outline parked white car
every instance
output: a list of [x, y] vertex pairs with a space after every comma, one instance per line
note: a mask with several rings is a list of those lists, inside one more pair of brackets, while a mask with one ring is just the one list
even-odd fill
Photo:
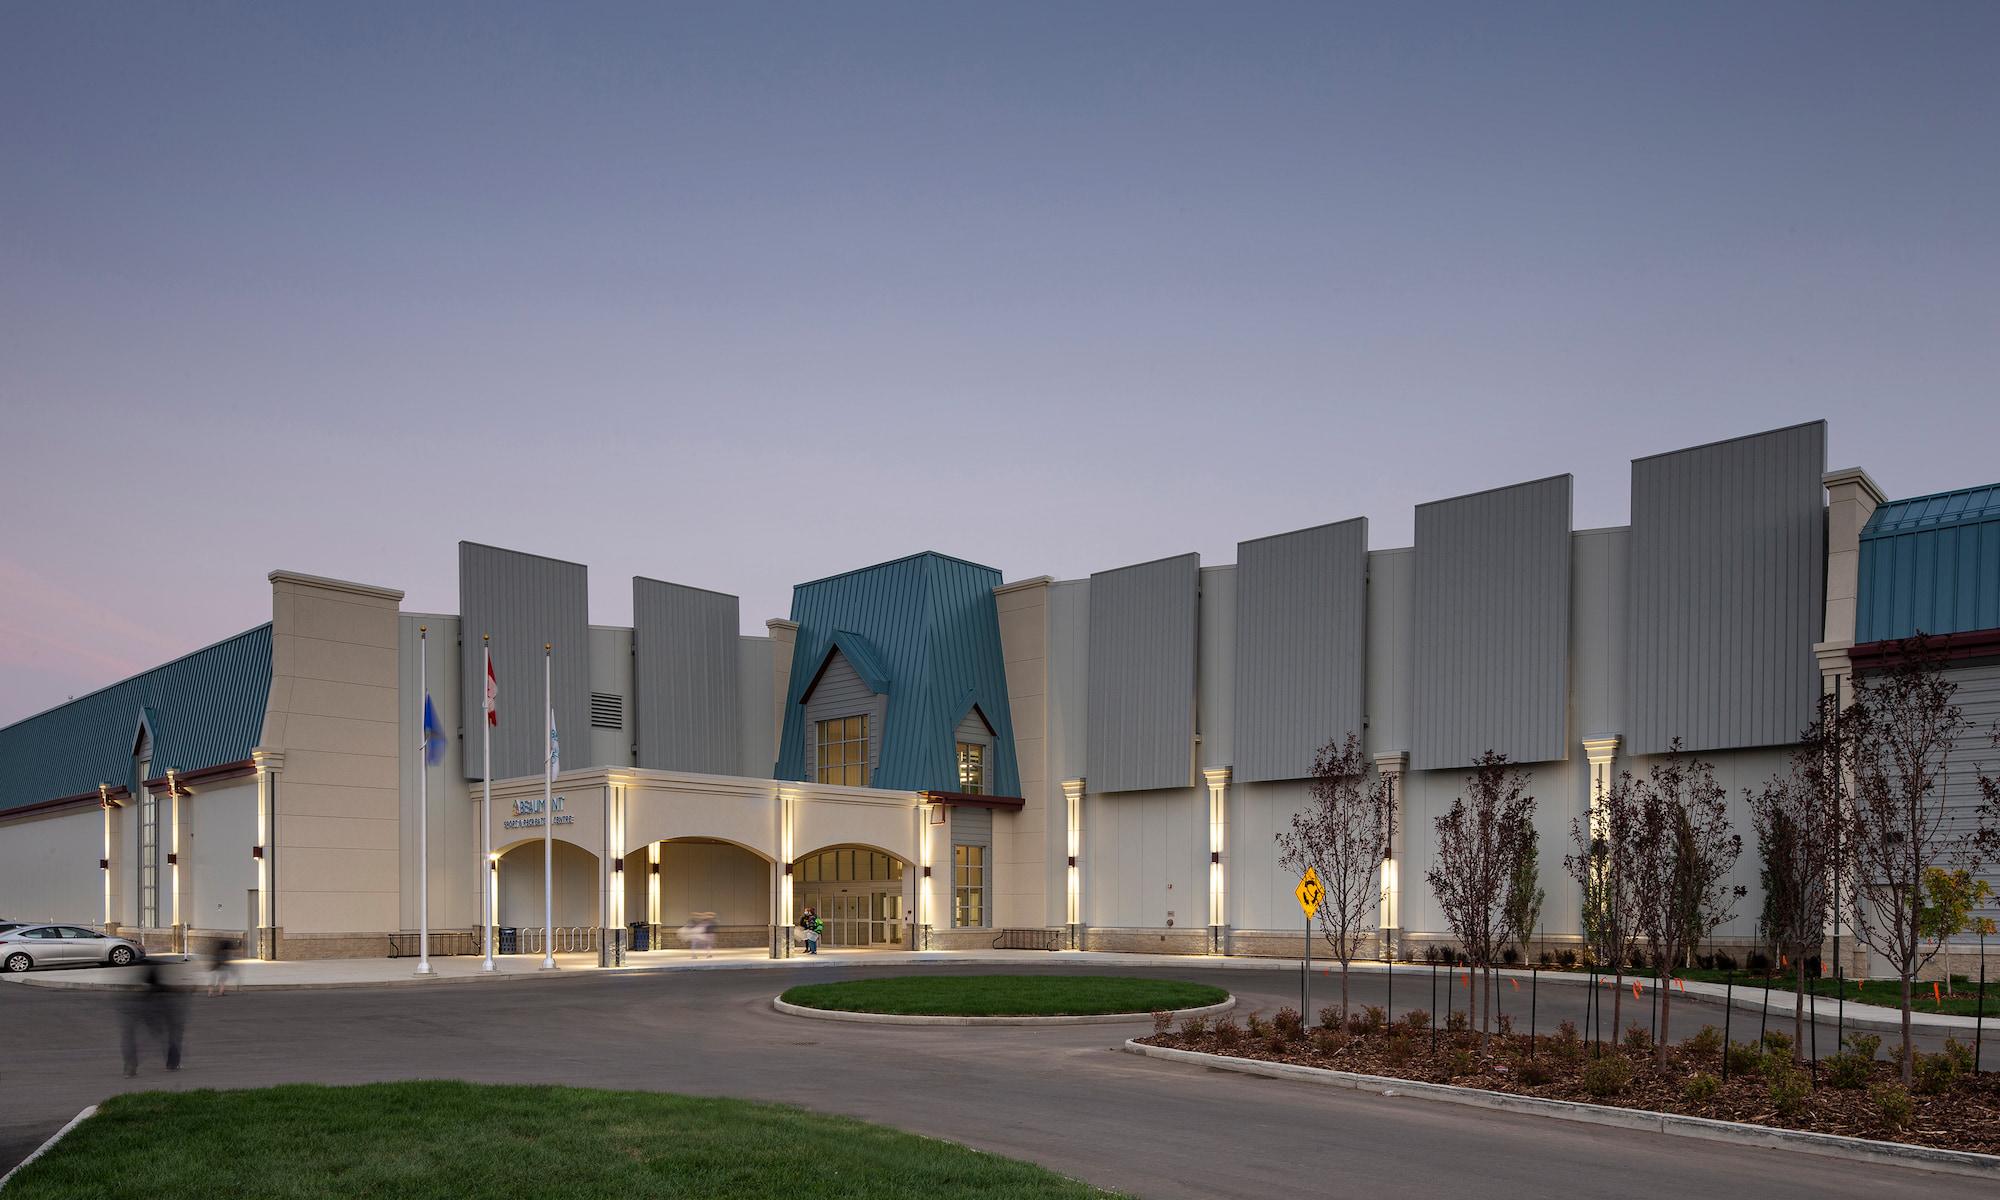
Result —
[[145, 958], [145, 951], [138, 942], [96, 932], [83, 927], [40, 923], [28, 923], [0, 929], [0, 968], [13, 974], [43, 967], [68, 966], [126, 966]]

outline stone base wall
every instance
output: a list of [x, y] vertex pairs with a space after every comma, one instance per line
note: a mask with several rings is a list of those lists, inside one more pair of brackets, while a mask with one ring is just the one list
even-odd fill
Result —
[[1209, 953], [1210, 934], [1206, 926], [1188, 929], [1095, 927], [1086, 927], [1081, 930], [1079, 949], [1104, 952], [1191, 955], [1205, 955]]

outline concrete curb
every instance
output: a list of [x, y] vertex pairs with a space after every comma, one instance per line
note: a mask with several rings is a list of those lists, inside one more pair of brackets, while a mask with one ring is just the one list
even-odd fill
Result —
[[35, 1161], [54, 1146], [69, 1132], [98, 1111], [98, 1105], [91, 1105], [80, 1112], [66, 1124], [14, 1167], [0, 1177], [0, 1189], [4, 1189], [9, 1180], [27, 1166]]
[[[874, 1024], [918, 1026], [1061, 1026], [1126, 1023], [1151, 1019], [1148, 1012], [1083, 1015], [1031, 1016], [949, 1016], [871, 1013], [845, 1010], [824, 1010], [790, 1004], [774, 997], [772, 1003], [775, 1010], [786, 1015], [815, 1019]], [[1222, 1002], [1208, 1006], [1174, 1011], [1174, 1017], [1206, 1016], [1226, 1011], [1237, 1005], [1237, 998], [1232, 994]]]
[[1758, 1148], [1782, 1149], [1859, 1162], [1910, 1167], [2000, 1182], [2000, 1156], [1907, 1145], [1873, 1140], [1495, 1092], [1409, 1080], [1223, 1056], [1141, 1044], [1133, 1038], [1122, 1047], [1129, 1053], [1241, 1073], [1376, 1093], [1394, 1097], [1403, 1096]]

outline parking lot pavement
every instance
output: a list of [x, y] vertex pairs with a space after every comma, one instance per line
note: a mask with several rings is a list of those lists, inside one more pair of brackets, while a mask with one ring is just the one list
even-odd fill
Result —
[[[335, 1084], [419, 1077], [644, 1089], [746, 1097], [837, 1112], [1040, 1162], [1063, 1173], [1149, 1197], [1268, 1196], [1303, 1189], [1319, 1194], [1531, 1196], [1559, 1190], [1652, 1197], [1729, 1181], [1762, 1197], [1843, 1195], [1925, 1185], [1923, 1174], [1275, 1081], [1136, 1058], [1115, 1049], [1148, 1025], [918, 1029], [805, 1021], [773, 1012], [769, 999], [791, 983], [907, 971], [908, 965], [859, 956], [752, 970], [575, 972], [543, 985], [524, 979], [484, 987], [336, 988], [188, 997], [187, 1070], [165, 1075], [155, 1047], [133, 1081], [120, 1074], [116, 993], [0, 987], [0, 1020], [36, 1036], [12, 1040], [0, 1076], [0, 1167], [9, 1166], [86, 1105], [131, 1088], [248, 1087], [307, 1080]], [[1265, 1012], [1298, 1000], [1297, 971], [1138, 964], [1126, 959], [1119, 973], [1214, 982]], [[1585, 989], [1541, 989], [1537, 1022], [1580, 1018]], [[1003, 966], [968, 963], [930, 969], [978, 972], [1104, 970], [1044, 956]], [[1721, 1013], [1690, 1000], [1675, 1027], [1690, 1031]], [[1355, 1003], [1382, 1003], [1381, 979], [1354, 981]], [[1398, 981], [1396, 1009], [1425, 1005], [1428, 996]]]

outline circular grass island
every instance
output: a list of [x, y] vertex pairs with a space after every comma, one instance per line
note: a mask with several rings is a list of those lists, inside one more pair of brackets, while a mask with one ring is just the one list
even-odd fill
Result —
[[900, 1017], [961, 1018], [971, 1019], [1078, 1018], [1137, 1016], [1160, 1010], [1177, 1011], [1210, 1008], [1233, 1002], [1223, 988], [1181, 981], [1099, 976], [1015, 975], [949, 975], [925, 974], [799, 985], [779, 996], [781, 1006], [835, 1012]]

